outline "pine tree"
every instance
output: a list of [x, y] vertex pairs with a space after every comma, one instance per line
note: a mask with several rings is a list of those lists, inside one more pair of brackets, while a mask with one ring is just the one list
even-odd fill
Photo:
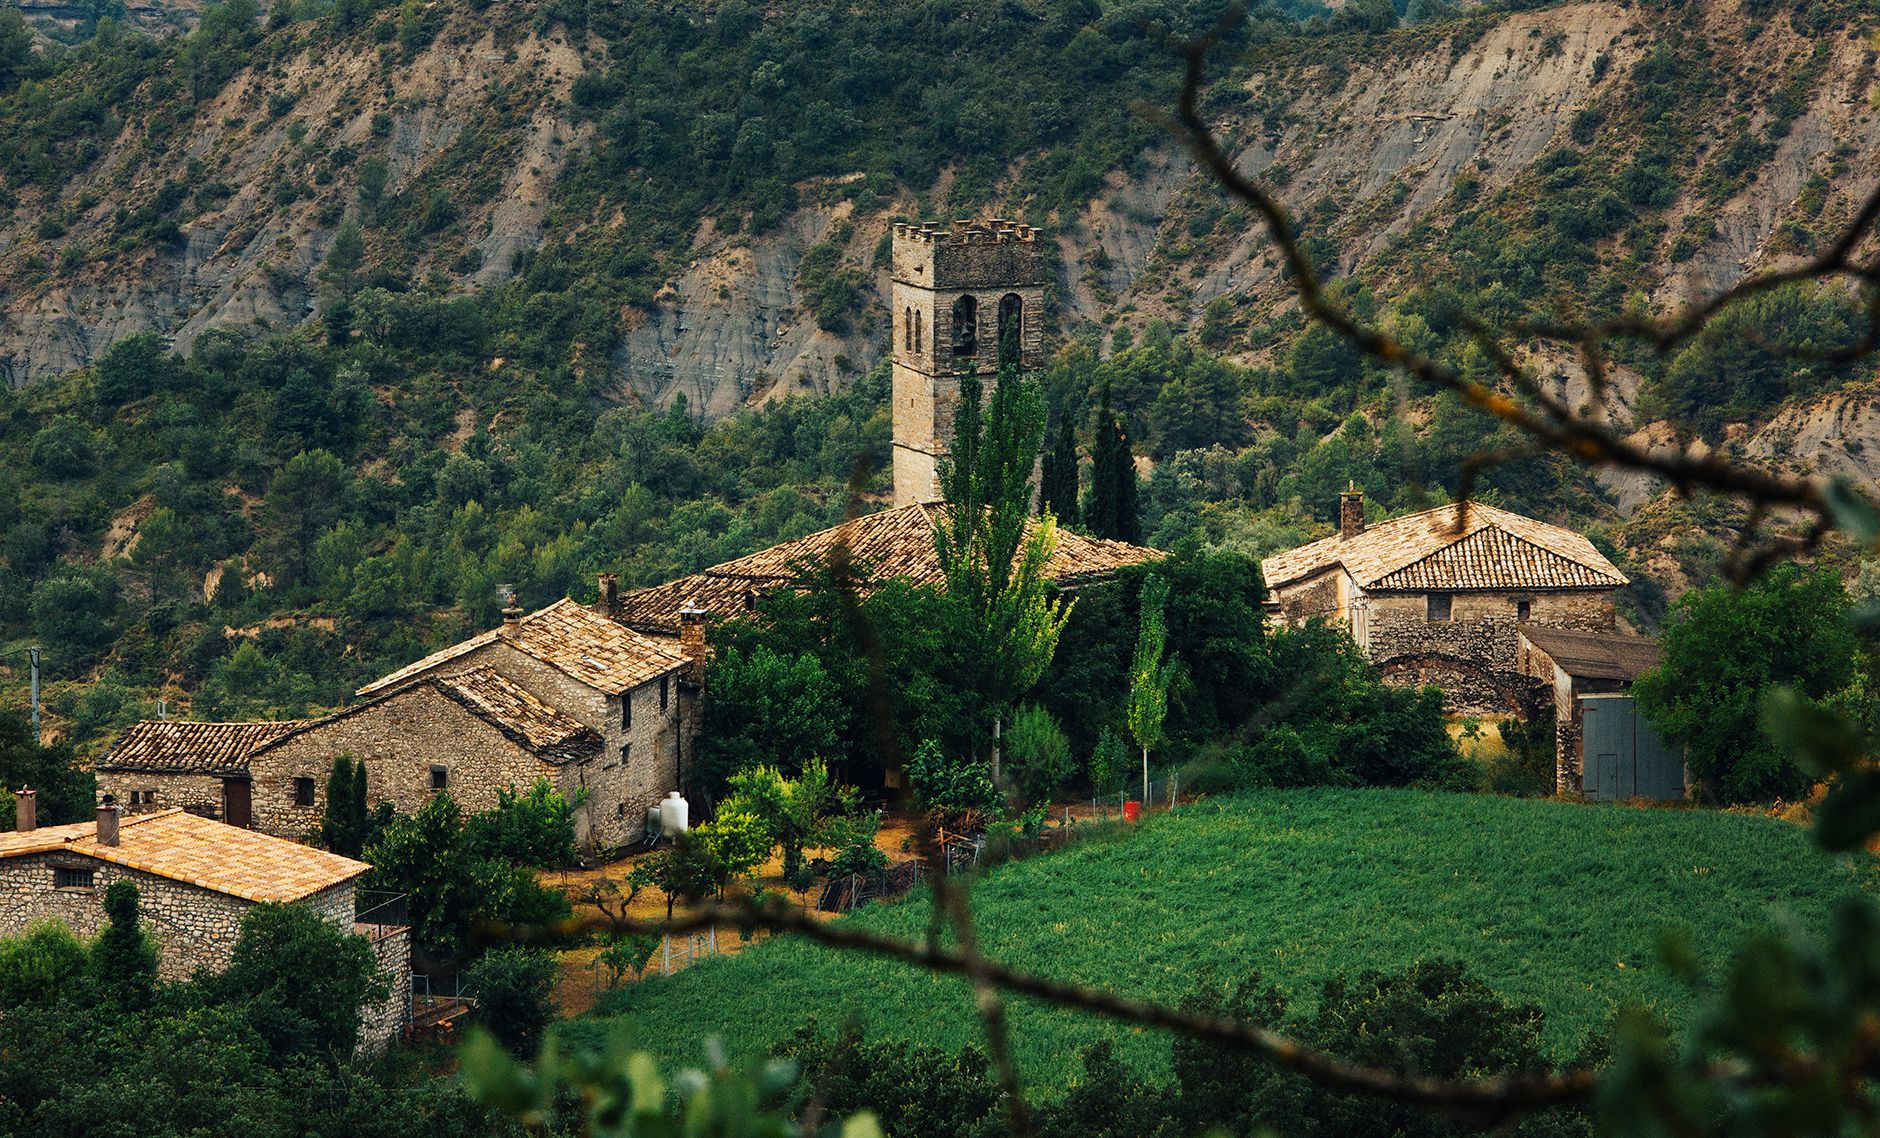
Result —
[[1142, 540], [1139, 515], [1137, 477], [1128, 440], [1120, 419], [1112, 409], [1109, 388], [1105, 385], [1096, 422], [1090, 509], [1087, 520], [1088, 528], [1098, 536], [1136, 543]]
[[1051, 511], [1062, 526], [1076, 526], [1079, 519], [1079, 483], [1078, 456], [1073, 428], [1067, 417], [1061, 423], [1054, 451], [1045, 455], [1042, 476], [1041, 505]]

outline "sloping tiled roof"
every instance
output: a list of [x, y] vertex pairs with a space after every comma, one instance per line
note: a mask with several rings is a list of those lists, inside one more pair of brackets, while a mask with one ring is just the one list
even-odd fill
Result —
[[1341, 564], [1361, 588], [1376, 589], [1431, 590], [1604, 588], [1625, 585], [1629, 580], [1581, 534], [1488, 505], [1470, 502], [1465, 507], [1453, 504], [1380, 523], [1349, 539], [1335, 534], [1265, 559], [1261, 568], [1268, 588], [1285, 586]]
[[501, 640], [585, 684], [608, 694], [617, 694], [682, 666], [686, 660], [667, 643], [648, 637], [567, 598], [520, 618], [513, 630], [505, 626], [486, 631], [430, 655], [358, 689], [357, 695], [372, 695], [416, 679], [434, 667]]
[[177, 810], [121, 818], [118, 846], [103, 846], [96, 841], [96, 822], [42, 828], [27, 832], [0, 835], [0, 858], [47, 852], [69, 852], [157, 875], [253, 902], [294, 902], [369, 872], [370, 864]]
[[1567, 674], [1579, 678], [1633, 680], [1660, 661], [1659, 645], [1651, 638], [1606, 632], [1594, 632], [1524, 625], [1520, 634], [1529, 643], [1544, 652]]
[[440, 690], [520, 744], [552, 762], [590, 754], [603, 743], [600, 735], [584, 724], [570, 718], [487, 666], [433, 681]]
[[[633, 593], [622, 599], [622, 620], [637, 628], [670, 632], [678, 629], [678, 612], [692, 603], [720, 617], [745, 611], [758, 596], [794, 583], [798, 564], [828, 564], [832, 551], [845, 546], [851, 560], [878, 582], [902, 577], [918, 584], [936, 584], [945, 579], [932, 541], [935, 518], [945, 507], [932, 503], [906, 506], [854, 518], [828, 529], [706, 569], [702, 572]], [[1119, 569], [1165, 556], [1161, 551], [1112, 540], [1087, 537], [1059, 529], [1057, 548], [1047, 567], [1047, 574], [1063, 586], [1099, 578]]]
[[219, 774], [243, 773], [247, 768], [250, 753], [302, 725], [298, 721], [225, 723], [143, 720], [126, 729], [107, 752], [95, 762], [95, 769], [113, 771]]

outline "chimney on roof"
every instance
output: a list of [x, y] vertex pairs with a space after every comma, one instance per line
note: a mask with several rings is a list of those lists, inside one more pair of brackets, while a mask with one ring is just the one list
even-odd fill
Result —
[[497, 586], [498, 598], [503, 606], [501, 610], [503, 635], [513, 635], [518, 629], [523, 610], [517, 605], [515, 589], [513, 585], [505, 583]]
[[101, 846], [115, 847], [119, 845], [119, 823], [118, 808], [113, 804], [112, 796], [106, 795], [106, 801], [97, 808], [96, 821], [96, 841]]
[[24, 833], [36, 829], [36, 792], [27, 787], [23, 786], [15, 795], [16, 803], [16, 831]]
[[679, 612], [681, 652], [688, 660], [682, 678], [695, 683], [703, 684], [707, 655], [706, 630], [707, 612], [693, 599]]
[[1340, 536], [1342, 540], [1349, 540], [1362, 534], [1365, 530], [1364, 502], [1362, 491], [1357, 488], [1354, 481], [1348, 481], [1348, 489], [1340, 494]]
[[619, 579], [615, 574], [603, 572], [598, 574], [598, 610], [604, 615], [617, 620], [621, 612], [619, 589]]

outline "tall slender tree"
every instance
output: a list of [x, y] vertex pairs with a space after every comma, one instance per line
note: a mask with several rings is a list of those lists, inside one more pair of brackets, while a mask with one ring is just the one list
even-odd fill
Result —
[[1049, 510], [1061, 525], [1076, 526], [1079, 518], [1079, 462], [1073, 426], [1067, 417], [1061, 420], [1054, 450], [1044, 456], [1041, 493], [1041, 507]]
[[1150, 574], [1142, 586], [1139, 634], [1130, 672], [1126, 720], [1130, 733], [1141, 749], [1143, 802], [1146, 807], [1149, 796], [1149, 757], [1151, 750], [1163, 742], [1168, 704], [1168, 694], [1177, 664], [1173, 657], [1164, 659], [1167, 636], [1164, 611], [1169, 593], [1168, 581], [1158, 574]]
[[982, 414], [982, 386], [976, 374], [962, 373], [952, 448], [940, 466], [945, 508], [936, 520], [934, 542], [947, 579], [947, 594], [979, 661], [977, 697], [993, 720], [993, 777], [999, 774], [998, 738], [1005, 713], [1047, 670], [1071, 608], [1068, 600], [1052, 596], [1044, 571], [1058, 540], [1053, 519], [1031, 522], [1032, 475], [1042, 440], [1045, 413], [1041, 394], [1012, 361], [1007, 363]]
[[1089, 528], [1098, 536], [1137, 543], [1142, 540], [1138, 502], [1137, 477], [1127, 435], [1120, 418], [1112, 409], [1110, 388], [1105, 384], [1096, 420], [1090, 509], [1087, 521]]

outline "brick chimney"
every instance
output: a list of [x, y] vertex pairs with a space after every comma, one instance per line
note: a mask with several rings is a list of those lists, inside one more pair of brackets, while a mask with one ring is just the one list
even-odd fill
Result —
[[619, 579], [615, 574], [603, 572], [598, 574], [598, 598], [597, 609], [602, 614], [617, 620], [621, 612], [619, 589]]
[[23, 786], [16, 794], [16, 832], [28, 832], [36, 829], [36, 791]]
[[1349, 540], [1362, 534], [1365, 530], [1365, 522], [1363, 493], [1355, 486], [1355, 482], [1348, 482], [1348, 489], [1340, 494], [1340, 525], [1339, 532], [1342, 540]]
[[694, 683], [703, 684], [707, 654], [706, 629], [707, 612], [698, 606], [695, 599], [679, 611], [681, 650], [688, 661], [682, 677]]
[[96, 842], [102, 846], [115, 847], [119, 845], [119, 823], [118, 808], [109, 800], [97, 807], [96, 822]]

